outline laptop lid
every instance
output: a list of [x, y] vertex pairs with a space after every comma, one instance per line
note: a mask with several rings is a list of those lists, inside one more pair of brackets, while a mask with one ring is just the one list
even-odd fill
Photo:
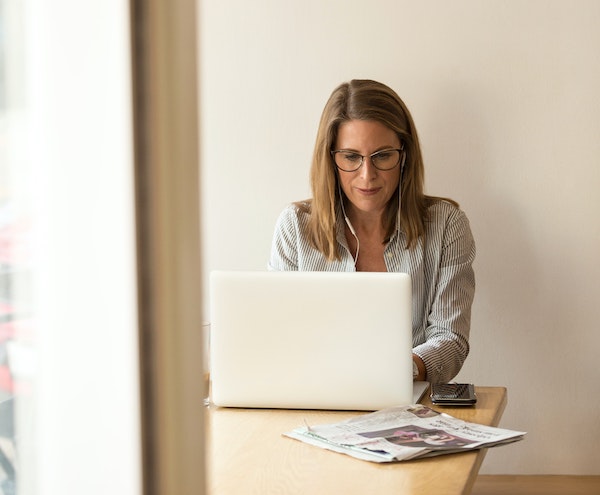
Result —
[[273, 272], [217, 271], [211, 273], [210, 285], [211, 331], [210, 353], [211, 381], [211, 399], [214, 405], [236, 407], [354, 410], [372, 410], [413, 403], [411, 303], [411, 284], [409, 275], [403, 273]]

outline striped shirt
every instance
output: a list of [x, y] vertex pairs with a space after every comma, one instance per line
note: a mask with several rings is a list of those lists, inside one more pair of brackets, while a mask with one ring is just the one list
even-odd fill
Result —
[[[412, 306], [413, 352], [421, 358], [425, 365], [428, 381], [435, 383], [450, 381], [458, 374], [469, 352], [469, 340], [471, 308], [474, 296], [475, 280], [472, 264], [475, 256], [475, 245], [466, 214], [447, 201], [436, 201], [429, 209], [429, 220], [425, 223], [426, 233], [425, 241], [421, 237], [414, 247], [406, 249], [406, 239], [403, 232], [397, 231], [386, 246], [384, 255], [387, 271], [409, 273], [412, 281], [413, 301]], [[340, 247], [341, 259], [329, 261], [317, 250], [310, 245], [307, 239], [309, 213], [304, 212], [295, 205], [289, 205], [279, 216], [276, 225], [268, 269], [276, 271], [294, 270], [301, 271], [356, 271], [354, 261], [346, 240], [343, 219], [337, 222], [337, 241]]]

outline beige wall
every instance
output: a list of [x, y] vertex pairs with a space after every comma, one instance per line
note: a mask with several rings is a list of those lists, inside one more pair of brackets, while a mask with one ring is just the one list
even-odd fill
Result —
[[314, 0], [290, 1], [203, 0], [201, 7], [201, 50], [205, 274], [214, 268], [265, 269], [274, 221], [286, 203], [309, 196], [308, 169], [318, 118], [326, 98], [337, 83], [355, 77], [375, 78], [395, 88], [413, 113], [425, 149], [427, 192], [456, 198], [469, 215], [478, 246], [476, 266], [478, 284], [472, 325], [472, 353], [458, 379], [485, 385], [507, 385], [510, 401], [501, 426], [529, 431], [526, 441], [489, 452], [482, 473], [533, 473], [600, 474], [594, 448], [600, 435], [597, 355], [600, 344], [600, 162], [600, 3], [594, 0], [482, 1]]

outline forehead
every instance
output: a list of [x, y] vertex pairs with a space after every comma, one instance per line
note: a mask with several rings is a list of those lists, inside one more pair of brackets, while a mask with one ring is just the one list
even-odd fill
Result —
[[337, 135], [336, 146], [337, 149], [350, 149], [360, 151], [369, 152], [386, 147], [393, 147], [395, 148], [400, 146], [400, 140], [394, 131], [385, 125], [377, 121], [369, 120], [355, 120], [344, 121], [339, 127]]

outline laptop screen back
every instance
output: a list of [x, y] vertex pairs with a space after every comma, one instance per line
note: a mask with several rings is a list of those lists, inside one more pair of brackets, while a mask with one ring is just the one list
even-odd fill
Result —
[[410, 404], [413, 400], [412, 365], [411, 288], [409, 275], [400, 273], [272, 272], [216, 271], [211, 274], [210, 288], [211, 296], [211, 400], [215, 405], [237, 407], [361, 410], [374, 410], [397, 405]]

